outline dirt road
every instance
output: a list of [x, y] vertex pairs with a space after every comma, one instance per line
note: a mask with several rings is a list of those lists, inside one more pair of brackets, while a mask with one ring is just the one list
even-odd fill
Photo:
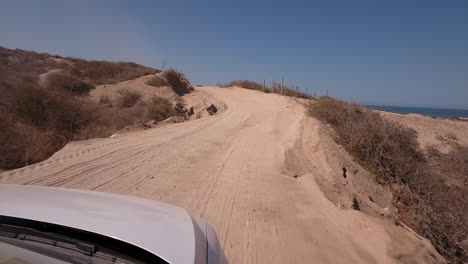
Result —
[[[314, 120], [306, 121], [304, 107], [285, 97], [237, 88], [225, 89], [205, 87], [197, 90], [198, 95], [207, 94], [223, 102], [227, 107], [223, 113], [187, 122], [169, 125], [143, 131], [122, 134], [106, 139], [98, 139], [72, 143], [44, 162], [13, 171], [0, 174], [0, 183], [15, 183], [67, 187], [133, 195], [162, 201], [185, 208], [190, 212], [207, 220], [216, 230], [229, 260], [233, 263], [400, 263], [410, 259], [428, 263], [433, 261], [428, 250], [432, 251], [423, 240], [416, 242], [404, 228], [387, 225], [381, 220], [351, 209], [340, 209], [324, 197], [314, 178], [319, 174], [333, 173], [324, 166], [308, 171], [305, 158], [287, 158], [289, 151], [301, 152], [303, 148], [297, 144], [304, 136], [314, 139]], [[310, 151], [318, 154], [322, 144], [316, 140]], [[315, 164], [326, 164], [326, 160]]]

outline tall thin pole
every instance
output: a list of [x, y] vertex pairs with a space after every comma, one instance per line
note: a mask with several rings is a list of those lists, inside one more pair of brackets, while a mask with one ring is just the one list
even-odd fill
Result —
[[284, 93], [284, 77], [282, 77], [281, 84], [281, 95], [285, 94]]

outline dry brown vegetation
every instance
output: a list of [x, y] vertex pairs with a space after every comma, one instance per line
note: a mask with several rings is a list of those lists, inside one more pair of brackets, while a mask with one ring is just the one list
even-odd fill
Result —
[[90, 61], [74, 58], [68, 59], [72, 62], [72, 66], [66, 68], [67, 72], [73, 75], [91, 83], [94, 85], [109, 84], [116, 83], [137, 78], [145, 75], [158, 73], [161, 71], [133, 63], [129, 62], [117, 62], [95, 61]]
[[47, 76], [47, 87], [51, 89], [56, 89], [56, 88], [64, 90], [76, 95], [84, 95], [88, 94], [90, 90], [94, 89], [94, 86], [87, 82], [75, 76], [66, 73], [58, 72], [57, 73], [53, 73]]
[[118, 107], [123, 108], [128, 108], [133, 106], [141, 100], [142, 96], [139, 92], [126, 88], [127, 89], [122, 89], [118, 90], [117, 105]]
[[232, 81], [228, 83], [220, 85], [222, 87], [232, 87], [236, 86], [241, 87], [247, 89], [262, 91], [266, 93], [276, 93], [280, 94], [281, 93], [286, 96], [290, 96], [309, 99], [313, 98], [312, 96], [302, 92], [298, 91], [298, 89], [294, 89], [285, 85], [283, 85], [283, 89], [282, 90], [280, 84], [274, 83], [269, 87], [266, 84], [265, 89], [262, 84], [253, 81], [245, 80], [238, 80], [236, 81]]
[[[468, 208], [468, 189], [466, 177], [468, 170], [468, 149], [457, 146], [451, 153], [445, 154], [432, 150], [427, 156], [420, 150], [416, 140], [417, 134], [412, 130], [382, 117], [376, 112], [368, 108], [354, 104], [350, 104], [327, 97], [311, 103], [309, 110], [311, 115], [331, 125], [334, 129], [337, 136], [336, 140], [349, 152], [355, 157], [357, 161], [373, 173], [379, 182], [392, 188], [395, 196], [394, 205], [398, 210], [400, 219], [417, 232], [431, 241], [439, 252], [448, 260], [455, 263], [462, 263], [468, 260], [467, 249], [462, 247], [462, 242], [467, 239], [468, 229], [468, 217], [466, 213]], [[448, 184], [448, 180], [457, 182], [459, 184]]]
[[[70, 140], [109, 136], [127, 126], [141, 123], [153, 119], [157, 121], [167, 118], [175, 113], [172, 103], [165, 99], [156, 97], [142, 102], [140, 94], [129, 89], [121, 90], [114, 102], [109, 98], [100, 98], [98, 103], [88, 98], [88, 93], [96, 85], [106, 83], [114, 83], [139, 77], [148, 74], [154, 74], [161, 71], [133, 63], [119, 62], [88, 61], [20, 50], [11, 50], [0, 47], [0, 146], [0, 169], [10, 169], [19, 167], [44, 160], [61, 148]], [[60, 71], [48, 75], [44, 87], [39, 84], [39, 75], [52, 69], [60, 69]]]
[[192, 86], [183, 73], [177, 71], [173, 69], [168, 69], [170, 70], [165, 71], [160, 74], [156, 75], [146, 82], [146, 84], [156, 87], [168, 86], [178, 95], [182, 95], [187, 94], [194, 90], [193, 86]]
[[149, 80], [145, 83], [152, 86], [157, 87], [167, 86], [169, 84], [166, 81], [159, 76], [154, 76]]

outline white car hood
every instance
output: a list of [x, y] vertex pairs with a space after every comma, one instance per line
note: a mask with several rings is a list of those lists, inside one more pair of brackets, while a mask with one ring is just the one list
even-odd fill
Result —
[[159, 202], [139, 198], [120, 195], [87, 191], [47, 187], [0, 184], [0, 215], [23, 218], [67, 226], [92, 232], [117, 239], [134, 245], [146, 250], [160, 257], [170, 263], [195, 263], [195, 232], [191, 216], [183, 209]]

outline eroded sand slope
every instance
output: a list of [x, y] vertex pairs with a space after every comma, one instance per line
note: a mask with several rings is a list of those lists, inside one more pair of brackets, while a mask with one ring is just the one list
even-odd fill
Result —
[[[389, 196], [358, 172], [339, 182], [341, 163], [352, 167], [352, 160], [321, 131], [322, 124], [305, 115], [304, 107], [289, 98], [237, 88], [227, 89], [204, 87], [191, 96], [199, 101], [205, 95], [220, 101], [227, 108], [221, 113], [182, 123], [173, 124], [152, 129], [122, 134], [106, 139], [97, 139], [71, 143], [48, 160], [28, 167], [0, 174], [0, 183], [15, 183], [67, 187], [133, 195], [162, 201], [185, 208], [190, 212], [207, 220], [216, 230], [230, 263], [427, 263], [440, 262], [440, 258], [430, 245], [403, 227], [393, 224], [391, 217], [372, 216], [350, 209], [351, 197], [367, 191], [363, 186], [369, 186], [379, 199], [376, 212], [388, 202]], [[320, 191], [335, 192], [327, 197], [334, 198], [334, 204]]]

